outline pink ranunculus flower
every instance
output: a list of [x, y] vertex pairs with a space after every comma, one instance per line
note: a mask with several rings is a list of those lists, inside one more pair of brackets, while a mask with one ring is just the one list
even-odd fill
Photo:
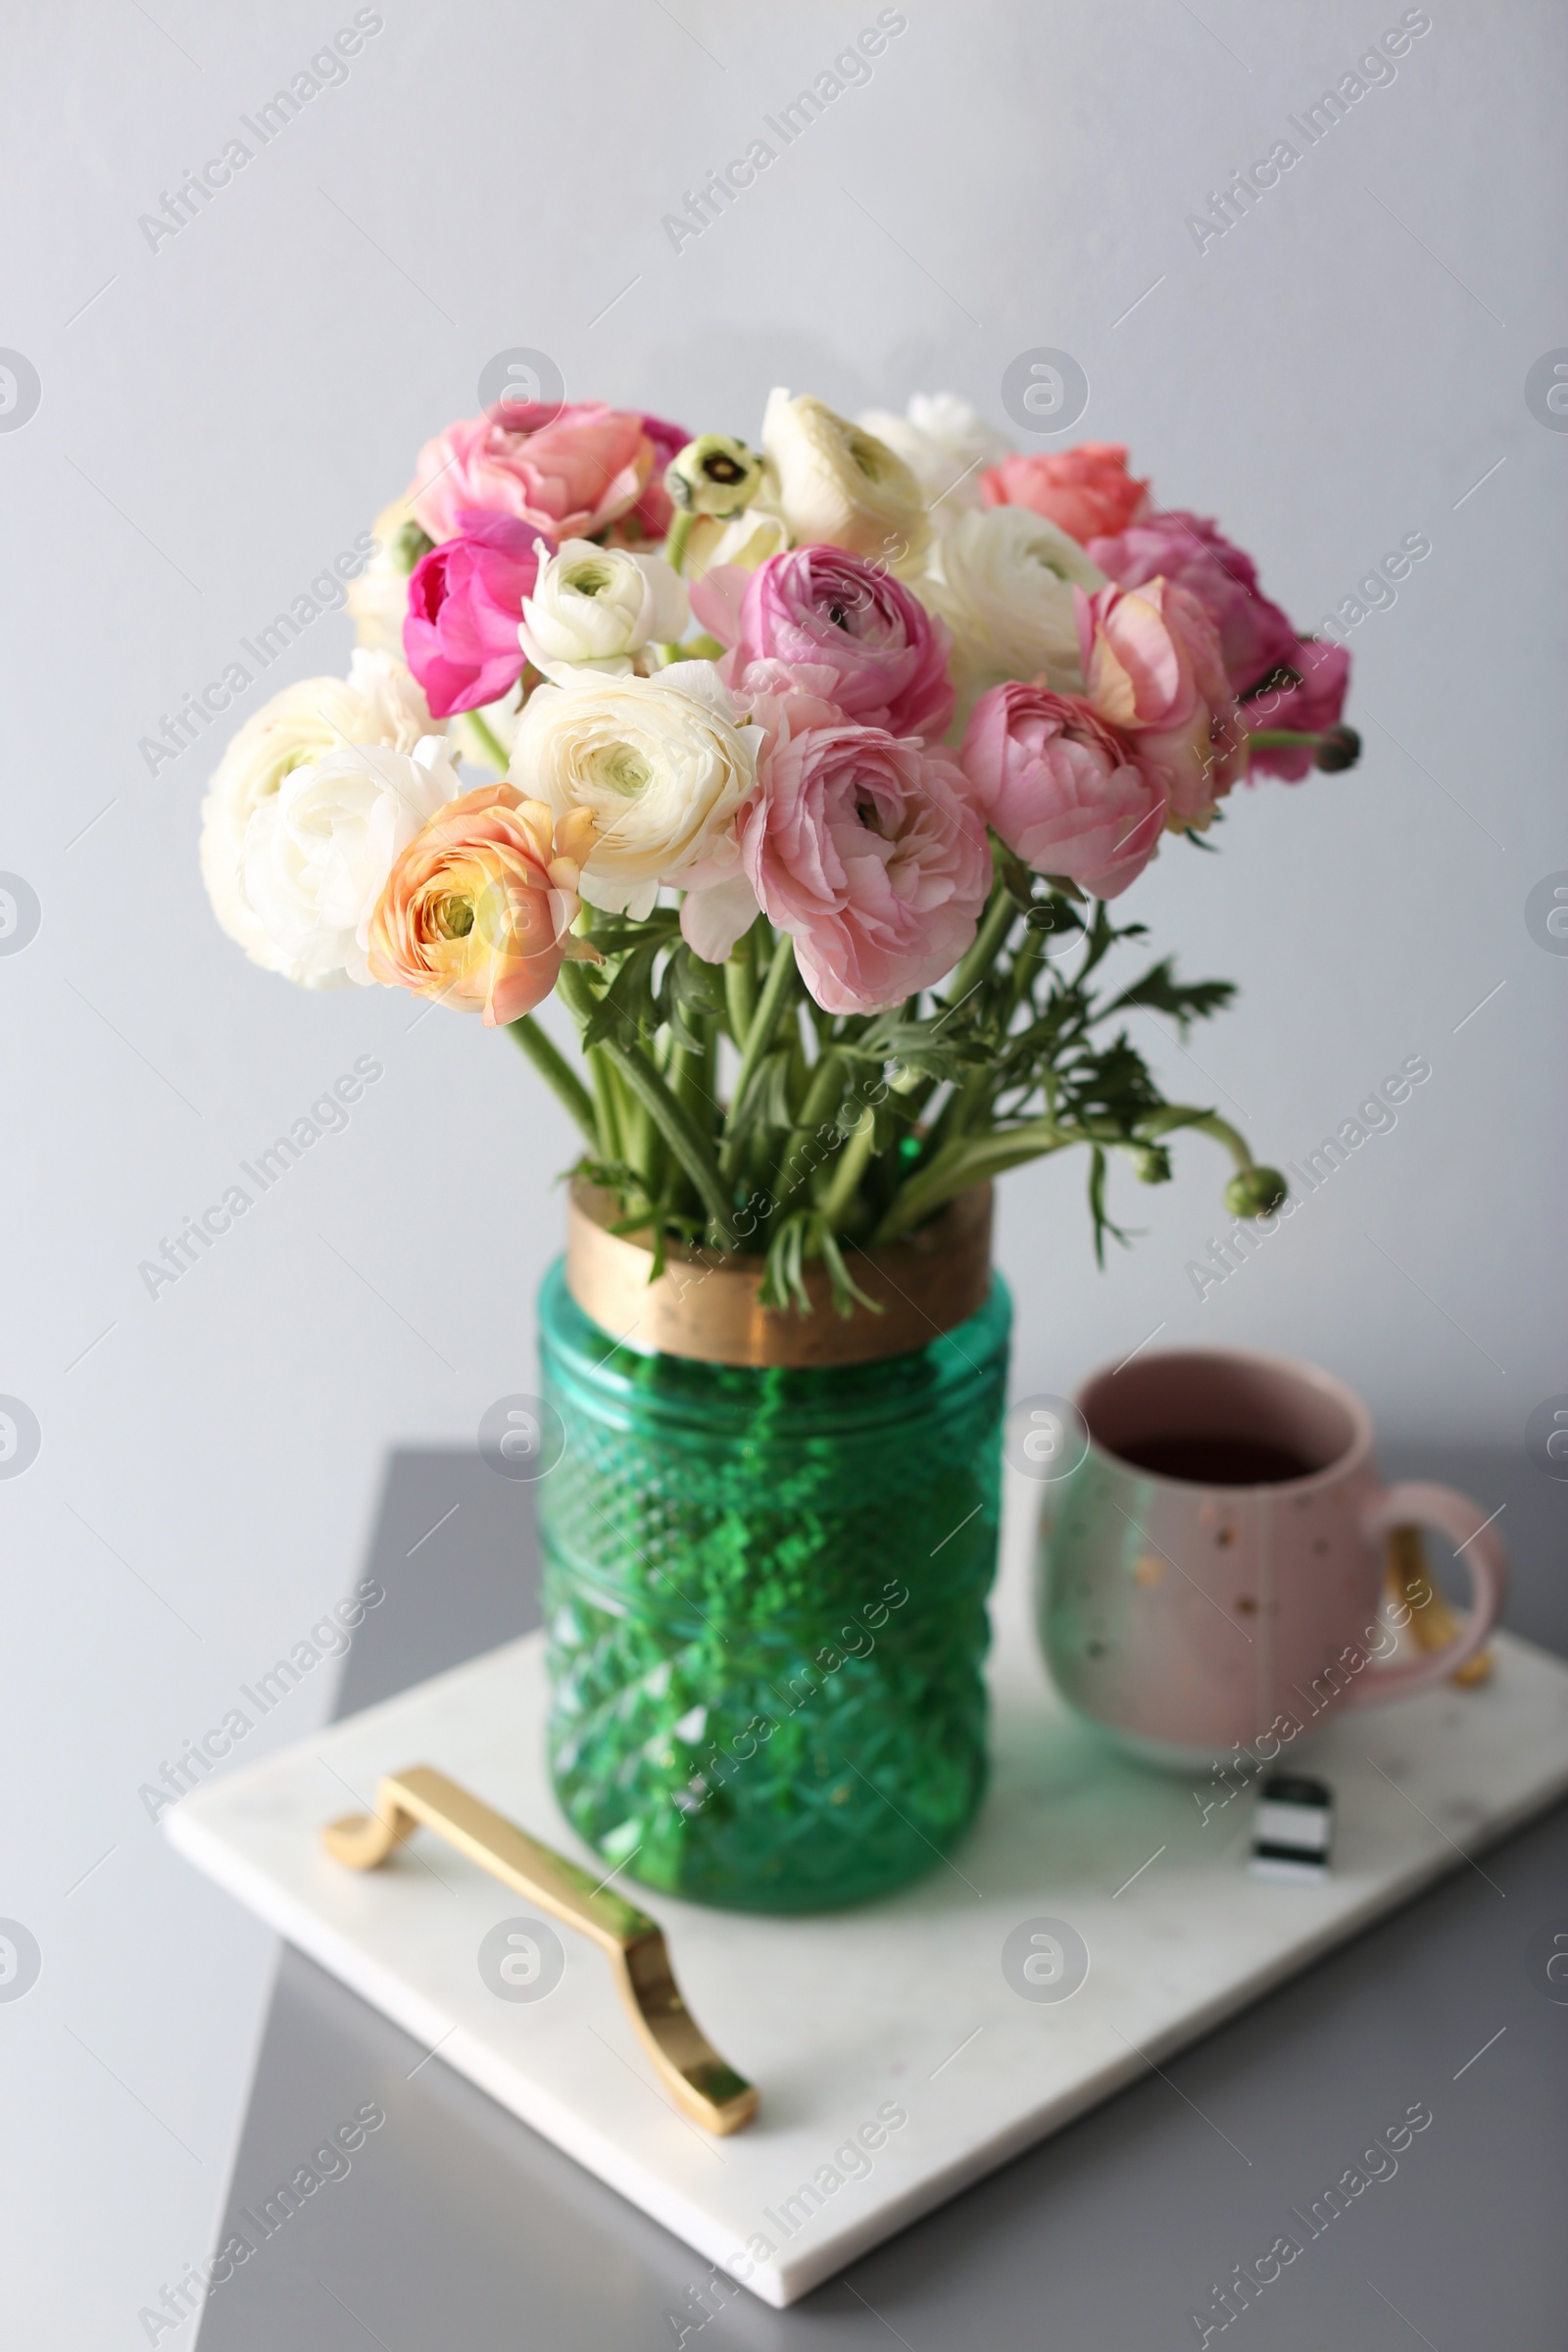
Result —
[[1019, 505], [1041, 514], [1085, 547], [1095, 537], [1121, 532], [1149, 511], [1149, 484], [1128, 474], [1126, 445], [1086, 442], [1058, 453], [1013, 454], [979, 476], [979, 490], [985, 506]]
[[1171, 829], [1204, 828], [1217, 803], [1246, 769], [1245, 729], [1225, 673], [1217, 631], [1206, 611], [1188, 590], [1158, 577], [1132, 591], [1110, 585], [1090, 597], [1074, 591], [1087, 698], [1096, 715], [1127, 738], [1130, 755], [1164, 795]]
[[1058, 695], [1042, 683], [1007, 681], [989, 690], [978, 700], [964, 735], [960, 762], [987, 820], [1010, 851], [1036, 872], [1069, 877], [1098, 898], [1112, 899], [1132, 882], [1157, 850], [1165, 815], [1164, 794], [1155, 776], [1136, 761], [1126, 741], [1097, 717], [1084, 697]]
[[730, 649], [719, 668], [727, 684], [738, 690], [753, 662], [774, 661], [830, 672], [831, 684], [811, 679], [811, 688], [832, 700], [847, 716], [897, 735], [940, 739], [953, 715], [955, 693], [947, 669], [952, 637], [944, 622], [930, 614], [915, 594], [882, 568], [833, 546], [808, 545], [776, 554], [748, 574], [729, 566], [720, 576], [711, 571], [692, 586], [692, 605], [704, 626]]
[[432, 713], [441, 717], [486, 706], [507, 694], [522, 673], [524, 658], [518, 635], [523, 600], [536, 585], [541, 550], [552, 552], [530, 525], [490, 510], [466, 509], [456, 518], [459, 533], [435, 546], [419, 561], [410, 578], [403, 641], [408, 665], [424, 690]]
[[1283, 611], [1258, 590], [1256, 567], [1250, 556], [1224, 538], [1212, 520], [1182, 510], [1151, 514], [1112, 536], [1098, 537], [1088, 542], [1087, 553], [1116, 585], [1135, 589], [1160, 575], [1195, 595], [1216, 625], [1227, 676], [1233, 692], [1243, 696], [1294, 657], [1297, 633]]
[[751, 714], [768, 737], [761, 792], [742, 819], [740, 842], [744, 871], [771, 923], [795, 937], [798, 963], [813, 1000], [832, 1014], [884, 1009], [946, 976], [973, 941], [993, 870], [985, 827], [951, 754], [849, 720], [837, 707], [813, 695], [788, 694], [755, 701]]
[[594, 535], [638, 503], [656, 466], [656, 449], [639, 415], [592, 403], [564, 406], [555, 415], [547, 405], [508, 404], [478, 417], [455, 422], [421, 448], [409, 499], [419, 526], [438, 544], [457, 533], [464, 511], [483, 507], [507, 514], [557, 540]]
[[[1341, 717], [1348, 684], [1350, 657], [1347, 648], [1330, 641], [1297, 639], [1281, 663], [1287, 674], [1278, 685], [1268, 684], [1241, 705], [1241, 719], [1249, 730], [1286, 729], [1317, 734], [1336, 725]], [[1260, 748], [1250, 754], [1250, 773], [1269, 773], [1287, 781], [1299, 782], [1314, 765], [1314, 746]]]

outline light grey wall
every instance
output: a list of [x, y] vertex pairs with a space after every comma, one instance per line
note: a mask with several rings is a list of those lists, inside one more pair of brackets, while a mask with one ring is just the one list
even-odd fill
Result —
[[[102, 2351], [146, 2340], [135, 2311], [210, 2243], [270, 1959], [267, 1938], [164, 1850], [136, 1789], [320, 1615], [352, 1576], [387, 1443], [466, 1440], [492, 1397], [532, 1384], [532, 1296], [560, 1235], [565, 1124], [504, 1040], [382, 991], [311, 998], [250, 968], [216, 930], [195, 868], [207, 744], [149, 774], [137, 742], [365, 528], [498, 349], [526, 343], [555, 356], [570, 390], [750, 433], [775, 381], [852, 408], [957, 388], [1001, 422], [1000, 376], [1024, 348], [1065, 346], [1092, 381], [1082, 432], [1128, 440], [1164, 501], [1218, 514], [1302, 625], [1336, 604], [1403, 533], [1428, 533], [1433, 554], [1353, 634], [1359, 770], [1241, 793], [1214, 858], [1173, 842], [1124, 904], [1189, 970], [1239, 979], [1243, 1005], [1180, 1052], [1144, 1023], [1164, 1081], [1242, 1119], [1262, 1157], [1299, 1156], [1409, 1054], [1433, 1075], [1246, 1269], [1200, 1299], [1186, 1266], [1217, 1232], [1222, 1163], [1198, 1141], [1163, 1194], [1117, 1182], [1115, 1211], [1147, 1233], [1097, 1274], [1074, 1166], [1019, 1173], [1005, 1185], [1001, 1254], [1020, 1306], [1015, 1388], [1058, 1391], [1150, 1335], [1298, 1348], [1361, 1385], [1387, 1428], [1517, 1444], [1529, 1410], [1567, 1382], [1557, 1329], [1560, 1004], [1568, 967], [1526, 933], [1527, 893], [1568, 860], [1561, 807], [1560, 480], [1568, 443], [1526, 409], [1526, 370], [1568, 336], [1553, 235], [1562, 213], [1563, 20], [1534, 0], [1433, 6], [1431, 29], [1232, 231], [1200, 253], [1185, 221], [1224, 173], [1263, 154], [1401, 11], [1336, 0], [1286, 12], [1227, 0], [910, 7], [865, 86], [846, 91], [722, 220], [676, 253], [661, 219], [877, 16], [876, 7], [387, 5], [362, 54], [177, 236], [151, 250], [137, 220], [355, 15], [338, 5], [77, 4], [11, 15], [0, 172], [9, 233], [0, 337], [37, 368], [42, 405], [0, 444], [9, 554], [0, 582], [8, 685], [0, 863], [37, 891], [39, 935], [0, 964], [7, 1192], [0, 1383], [39, 1417], [41, 1456], [0, 1491], [9, 1817], [0, 1904], [39, 1937], [44, 1978], [0, 2023], [13, 2127], [0, 2138], [0, 2204], [28, 2252], [4, 2288], [17, 2340]], [[149, 1299], [137, 1264], [362, 1054], [385, 1064], [344, 1134], [327, 1138], [174, 1288]], [[251, 694], [347, 662], [349, 623], [324, 616]], [[325, 1666], [248, 1743], [300, 1737], [326, 1707]]]

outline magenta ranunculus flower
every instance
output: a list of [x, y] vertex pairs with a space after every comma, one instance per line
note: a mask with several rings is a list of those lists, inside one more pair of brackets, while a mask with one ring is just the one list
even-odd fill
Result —
[[986, 832], [961, 773], [950, 754], [849, 720], [839, 709], [813, 695], [760, 697], [751, 713], [767, 735], [762, 791], [743, 820], [740, 839], [744, 869], [769, 921], [795, 937], [798, 963], [813, 1000], [829, 1013], [859, 1013], [885, 1008], [945, 977], [971, 943], [992, 880], [992, 862]]
[[535, 586], [540, 562], [539, 545], [554, 553], [532, 525], [492, 511], [466, 509], [454, 517], [459, 531], [424, 555], [411, 575], [403, 636], [406, 659], [436, 717], [475, 709], [497, 701], [516, 683], [525, 664], [518, 634], [523, 600]]
[[665, 537], [673, 517], [673, 508], [663, 484], [663, 475], [670, 462], [695, 436], [684, 427], [646, 413], [641, 417], [642, 426], [655, 451], [654, 466], [642, 495], [623, 520], [635, 529], [627, 535], [632, 545], [644, 540], [657, 541]]
[[959, 757], [986, 819], [1011, 852], [1037, 872], [1070, 877], [1098, 898], [1110, 899], [1126, 888], [1154, 855], [1164, 826], [1165, 801], [1158, 779], [1137, 761], [1127, 742], [1097, 717], [1084, 697], [1058, 695], [1042, 684], [1008, 681], [982, 694], [970, 718]]
[[557, 414], [545, 405], [507, 404], [476, 418], [457, 421], [421, 448], [409, 499], [418, 525], [437, 543], [455, 535], [463, 511], [482, 507], [507, 514], [557, 540], [594, 535], [639, 502], [654, 470], [657, 451], [640, 415], [593, 403], [564, 406]]
[[726, 684], [739, 691], [752, 662], [774, 661], [810, 669], [809, 689], [834, 702], [847, 716], [898, 736], [941, 737], [953, 715], [955, 696], [948, 672], [951, 634], [908, 588], [875, 565], [834, 546], [808, 545], [776, 554], [748, 574], [727, 566], [693, 583], [692, 604], [703, 625], [730, 649], [720, 666]]
[[1224, 538], [1212, 520], [1185, 511], [1169, 511], [1134, 522], [1117, 535], [1093, 538], [1085, 551], [1117, 586], [1134, 589], [1161, 575], [1195, 595], [1216, 625], [1226, 673], [1233, 691], [1240, 697], [1294, 658], [1297, 633], [1284, 612], [1258, 590], [1256, 567], [1250, 556]]
[[[1298, 638], [1282, 662], [1290, 677], [1246, 700], [1241, 707], [1241, 719], [1249, 730], [1286, 729], [1316, 734], [1335, 726], [1341, 718], [1348, 683], [1350, 657], [1347, 648], [1330, 641]], [[1250, 755], [1251, 773], [1268, 773], [1294, 783], [1305, 778], [1315, 762], [1314, 746], [1259, 748]]]
[[1168, 824], [1177, 829], [1206, 826], [1216, 804], [1246, 770], [1246, 731], [1225, 672], [1217, 630], [1203, 607], [1188, 590], [1159, 577], [1132, 590], [1109, 586], [1089, 597], [1074, 590], [1087, 699], [1096, 715], [1127, 738], [1130, 755], [1165, 795]]

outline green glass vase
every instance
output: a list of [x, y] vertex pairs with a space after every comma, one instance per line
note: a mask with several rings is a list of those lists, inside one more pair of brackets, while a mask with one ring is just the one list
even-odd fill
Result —
[[564, 1452], [538, 1490], [553, 1701], [548, 1734], [553, 1780], [565, 1815], [595, 1852], [651, 1887], [730, 1909], [784, 1913], [840, 1907], [881, 1896], [927, 1872], [960, 1840], [978, 1809], [987, 1778], [985, 1658], [1000, 1512], [1000, 1445], [1011, 1305], [1000, 1276], [979, 1313], [911, 1354], [825, 1370], [743, 1369], [619, 1346], [576, 1306], [558, 1262], [539, 1301], [544, 1394], [564, 1424]]

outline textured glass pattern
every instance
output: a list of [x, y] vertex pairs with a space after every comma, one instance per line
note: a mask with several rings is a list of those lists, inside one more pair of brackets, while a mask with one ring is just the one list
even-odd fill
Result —
[[549, 1740], [555, 1787], [567, 1817], [599, 1854], [648, 1886], [728, 1908], [789, 1913], [851, 1904], [882, 1894], [923, 1874], [964, 1835], [986, 1785], [986, 1599], [995, 1570], [1000, 1501], [1000, 1441], [1011, 1303], [1000, 1277], [980, 1313], [914, 1354], [830, 1371], [743, 1370], [619, 1348], [574, 1305], [558, 1262], [543, 1287], [540, 1322], [545, 1394], [565, 1424], [565, 1453], [538, 1489], [553, 1695]]

